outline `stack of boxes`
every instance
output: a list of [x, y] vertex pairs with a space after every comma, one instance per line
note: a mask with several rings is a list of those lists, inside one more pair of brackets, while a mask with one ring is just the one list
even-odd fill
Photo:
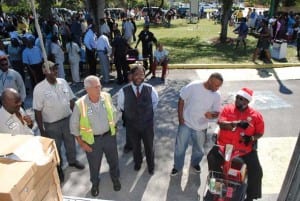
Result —
[[[61, 191], [59, 178], [57, 172], [57, 166], [59, 162], [59, 158], [56, 146], [54, 140], [38, 136], [22, 135], [12, 136], [8, 134], [0, 134], [0, 201], [61, 201], [63, 200]], [[37, 153], [41, 153], [42, 151], [44, 158], [37, 158]], [[25, 144], [30, 145], [32, 141], [33, 146], [21, 147]], [[32, 160], [28, 157], [28, 156], [32, 156]], [[40, 163], [37, 159], [41, 159]], [[20, 155], [20, 149], [22, 153]]]

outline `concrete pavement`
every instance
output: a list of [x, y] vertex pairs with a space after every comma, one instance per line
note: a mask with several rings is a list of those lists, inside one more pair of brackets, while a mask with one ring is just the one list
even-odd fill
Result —
[[[174, 177], [169, 176], [173, 163], [174, 140], [177, 128], [177, 103], [179, 90], [190, 81], [195, 79], [206, 80], [212, 72], [219, 72], [223, 74], [225, 82], [221, 90], [224, 103], [232, 101], [232, 94], [242, 87], [246, 86], [255, 90], [254, 102], [253, 106], [258, 108], [262, 113], [265, 119], [266, 125], [265, 136], [259, 140], [259, 157], [264, 170], [263, 185], [263, 197], [259, 201], [276, 201], [278, 196], [299, 131], [300, 120], [298, 120], [300, 91], [299, 87], [300, 81], [300, 68], [297, 67], [283, 68], [263, 70], [247, 69], [218, 69], [170, 70], [168, 76], [166, 83], [161, 83], [158, 79], [148, 81], [155, 86], [159, 93], [160, 97], [160, 102], [158, 106], [156, 118], [155, 155], [156, 164], [154, 176], [149, 175], [144, 161], [141, 170], [137, 172], [133, 170], [133, 163], [131, 154], [123, 154], [122, 150], [125, 140], [124, 129], [119, 121], [118, 145], [120, 161], [121, 178], [122, 188], [120, 192], [114, 192], [112, 188], [112, 183], [110, 180], [107, 163], [103, 159], [101, 170], [100, 194], [96, 199], [126, 201], [174, 201], [178, 200], [191, 201], [202, 200], [202, 197], [207, 174], [207, 163], [205, 157], [201, 163], [202, 171], [200, 175], [193, 172], [189, 167], [189, 161], [191, 153], [191, 147], [188, 148], [185, 160], [185, 165], [182, 174]], [[82, 172], [69, 167], [65, 169], [66, 175], [66, 181], [62, 186], [62, 191], [65, 196], [70, 196], [91, 198], [89, 176], [86, 158], [84, 154], [79, 148], [78, 159], [86, 164], [86, 168]], [[111, 83], [110, 85], [104, 86], [103, 90], [108, 91], [116, 98], [116, 93], [120, 87]], [[206, 151], [208, 151], [211, 144], [207, 143], [207, 147]]]

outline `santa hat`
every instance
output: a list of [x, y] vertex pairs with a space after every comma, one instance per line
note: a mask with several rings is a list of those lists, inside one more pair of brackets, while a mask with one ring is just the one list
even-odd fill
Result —
[[250, 102], [251, 102], [253, 95], [253, 90], [252, 90], [248, 88], [243, 88], [237, 92], [237, 95], [241, 96], [246, 99]]

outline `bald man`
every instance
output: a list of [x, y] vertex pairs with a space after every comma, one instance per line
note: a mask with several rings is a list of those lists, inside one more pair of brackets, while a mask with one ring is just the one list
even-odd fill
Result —
[[33, 122], [30, 116], [26, 115], [24, 111], [21, 107], [22, 102], [20, 94], [14, 89], [12, 88], [7, 88], [3, 90], [2, 97], [1, 96], [2, 102], [2, 106], [0, 109], [0, 133], [6, 133], [14, 135], [25, 134], [33, 135], [33, 131], [31, 129], [33, 125]]

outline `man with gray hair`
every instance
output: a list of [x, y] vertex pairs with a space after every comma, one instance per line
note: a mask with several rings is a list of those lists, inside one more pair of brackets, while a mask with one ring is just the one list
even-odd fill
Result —
[[120, 191], [121, 187], [119, 179], [120, 175], [119, 170], [119, 164], [117, 148], [116, 133], [116, 110], [112, 102], [111, 95], [108, 93], [101, 91], [101, 86], [99, 78], [93, 75], [87, 76], [84, 81], [84, 87], [87, 93], [76, 101], [76, 105], [71, 116], [70, 125], [71, 134], [73, 134], [81, 148], [85, 151], [89, 165], [90, 175], [90, 180], [92, 184], [91, 195], [95, 197], [99, 195], [99, 181], [100, 183], [99, 174], [103, 153], [104, 153], [110, 168], [110, 174], [114, 191]]

